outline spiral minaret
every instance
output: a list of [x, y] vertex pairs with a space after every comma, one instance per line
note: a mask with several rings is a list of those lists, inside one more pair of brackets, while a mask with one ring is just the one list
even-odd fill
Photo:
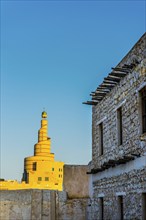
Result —
[[51, 153], [51, 140], [48, 136], [48, 125], [47, 114], [44, 110], [42, 113], [41, 126], [38, 132], [38, 141], [34, 146], [34, 156], [24, 158], [24, 171], [22, 180], [26, 182], [27, 184], [36, 185], [42, 186], [42, 188], [45, 188], [62, 190], [63, 172], [63, 167], [64, 163], [62, 162], [58, 162], [54, 160], [54, 153]]

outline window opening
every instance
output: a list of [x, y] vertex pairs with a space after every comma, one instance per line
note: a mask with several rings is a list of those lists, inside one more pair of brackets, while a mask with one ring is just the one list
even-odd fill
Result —
[[100, 146], [99, 153], [101, 155], [103, 155], [103, 150], [104, 152], [103, 147], [103, 123], [100, 123], [99, 126], [99, 148]]
[[37, 170], [37, 163], [35, 162], [33, 162], [32, 166], [32, 170], [35, 171]]
[[141, 104], [142, 112], [141, 110], [142, 116], [142, 133], [145, 133], [146, 131], [146, 86], [140, 91], [141, 97]]
[[42, 177], [38, 177], [38, 181], [42, 181]]
[[118, 110], [117, 108], [117, 125], [118, 139], [118, 146], [122, 145], [123, 143], [123, 133], [122, 118], [122, 108], [121, 106]]
[[100, 199], [99, 197], [99, 219], [102, 220], [104, 219], [104, 201], [102, 196]]
[[123, 196], [118, 196], [118, 200], [119, 212], [119, 220], [123, 220], [124, 219], [123, 212]]

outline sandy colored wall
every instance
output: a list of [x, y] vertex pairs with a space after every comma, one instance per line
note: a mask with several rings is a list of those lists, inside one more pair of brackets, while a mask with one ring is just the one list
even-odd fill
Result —
[[86, 218], [86, 210], [88, 199], [83, 198], [77, 199], [67, 199], [67, 193], [63, 191], [61, 192], [57, 191], [43, 190], [30, 189], [32, 190], [21, 190], [7, 191], [9, 190], [4, 191], [0, 191], [0, 219], [3, 220], [85, 220]]
[[88, 170], [88, 166], [86, 165], [65, 165], [64, 168], [64, 191], [66, 191], [68, 195], [68, 198], [85, 198], [89, 197], [89, 175], [86, 174], [87, 170]]

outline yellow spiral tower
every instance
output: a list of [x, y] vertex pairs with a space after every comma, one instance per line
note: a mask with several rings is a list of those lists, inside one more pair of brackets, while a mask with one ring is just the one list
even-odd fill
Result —
[[24, 159], [24, 171], [22, 180], [26, 182], [26, 183], [30, 185], [30, 188], [37, 188], [58, 190], [62, 190], [63, 178], [63, 167], [64, 163], [62, 162], [58, 162], [54, 160], [54, 154], [50, 152], [51, 140], [47, 135], [48, 133], [48, 127], [47, 114], [44, 110], [42, 113], [41, 127], [38, 132], [38, 143], [34, 145], [34, 156], [28, 157]]

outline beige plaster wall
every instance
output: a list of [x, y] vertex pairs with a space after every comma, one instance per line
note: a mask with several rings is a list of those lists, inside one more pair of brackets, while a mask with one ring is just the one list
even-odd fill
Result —
[[64, 191], [66, 191], [68, 195], [68, 198], [85, 198], [89, 197], [89, 175], [86, 174], [87, 170], [88, 170], [88, 166], [86, 165], [65, 165], [64, 168]]

